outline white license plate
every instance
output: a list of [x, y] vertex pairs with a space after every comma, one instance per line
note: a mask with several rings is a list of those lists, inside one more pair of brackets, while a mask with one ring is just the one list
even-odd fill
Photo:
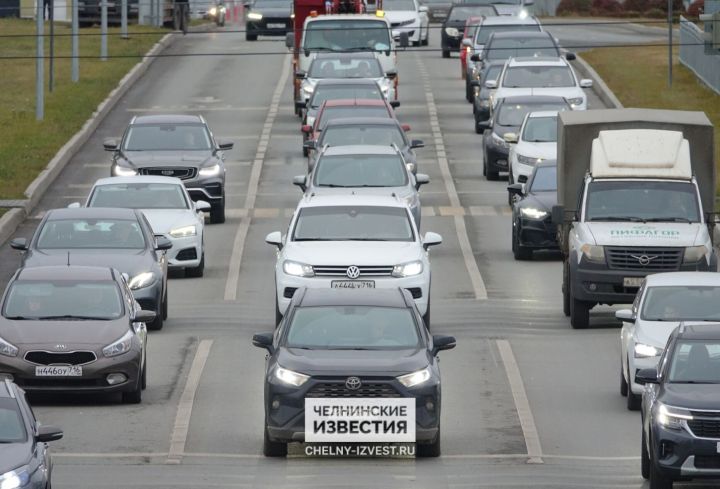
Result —
[[55, 377], [71, 377], [82, 376], [82, 366], [36, 366], [35, 376], [41, 377], [39, 376]]
[[281, 24], [269, 23], [271, 24], [267, 24], [267, 28], [272, 29], [280, 29], [285, 28], [285, 24]]
[[375, 288], [375, 282], [373, 281], [353, 280], [355, 281], [331, 281], [331, 288], [346, 288], [350, 289], [371, 288]]
[[644, 277], [626, 277], [623, 279], [623, 283], [624, 287], [639, 287], [641, 286], [644, 279]]

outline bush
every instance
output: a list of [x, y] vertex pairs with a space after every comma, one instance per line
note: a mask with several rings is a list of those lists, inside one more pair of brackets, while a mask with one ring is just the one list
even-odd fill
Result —
[[697, 19], [704, 11], [704, 0], [696, 0], [692, 2], [687, 11], [687, 13], [690, 18]]
[[561, 0], [558, 6], [556, 11], [557, 15], [589, 14], [591, 6], [591, 0]]
[[592, 15], [603, 16], [607, 16], [616, 15], [623, 10], [623, 6], [616, 0], [592, 0], [590, 11]]

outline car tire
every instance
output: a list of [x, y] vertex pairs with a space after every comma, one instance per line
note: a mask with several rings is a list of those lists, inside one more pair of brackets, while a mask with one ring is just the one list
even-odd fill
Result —
[[204, 250], [201, 256], [201, 261], [197, 267], [188, 268], [187, 267], [185, 271], [186, 277], [192, 278], [196, 278], [203, 277], [204, 273], [205, 263]]
[[416, 457], [421, 458], [435, 458], [441, 456], [441, 431], [439, 426], [438, 431], [436, 437], [434, 441], [430, 443], [420, 443], [416, 444]]
[[270, 440], [267, 428], [266, 426], [264, 430], [263, 451], [263, 455], [267, 457], [287, 457], [287, 443], [281, 442], [277, 442]]
[[486, 180], [491, 181], [498, 181], [500, 177], [499, 176], [499, 172], [497, 171], [492, 171], [488, 168], [486, 172]]
[[475, 116], [474, 126], [475, 124], [475, 130], [476, 134], [483, 134], [484, 130], [484, 128], [480, 126], [479, 120]]
[[469, 80], [465, 79], [466, 99], [468, 103], [473, 103], [474, 101], [474, 86], [473, 88], [471, 84], [470, 86]]
[[252, 34], [248, 32], [246, 32], [246, 41], [256, 41], [258, 37], [258, 35], [256, 34]]
[[223, 190], [223, 195], [220, 203], [212, 205], [210, 213], [210, 222], [214, 224], [220, 224], [225, 222], [225, 196]]
[[168, 317], [168, 311], [169, 307], [168, 300], [167, 288], [165, 288], [164, 291], [164, 296], [162, 304], [162, 317], [165, 321]]
[[569, 282], [570, 284], [569, 277], [567, 261], [563, 263], [563, 281], [562, 285], [563, 303], [563, 312], [566, 317], [570, 317], [570, 303]]
[[445, 58], [450, 58], [450, 51], [448, 50], [443, 49], [442, 52], [442, 57]]
[[519, 241], [519, 235], [517, 231], [519, 226], [513, 226], [512, 238], [513, 242], [512, 247], [514, 258], [519, 261], [524, 261], [532, 259], [533, 254], [532, 250], [522, 246]]
[[642, 399], [641, 395], [638, 395], [632, 392], [632, 390], [628, 385], [627, 400], [627, 409], [630, 411], [636, 411], [640, 409]]
[[673, 485], [673, 481], [665, 476], [658, 468], [656, 464], [651, 462], [650, 466], [649, 475], [649, 489], [672, 489]]
[[429, 45], [430, 35], [430, 31], [429, 24], [428, 27], [426, 29], [426, 34], [425, 38], [422, 42], [423, 47], [424, 46], [428, 46]]
[[162, 329], [164, 324], [164, 320], [167, 316], [166, 309], [167, 299], [165, 299], [158, 308], [155, 319], [151, 322], [146, 324], [148, 330], [158, 331]]
[[[589, 303], [574, 298], [571, 290], [570, 295], [570, 319], [573, 329], [587, 329], [589, 326], [589, 312], [591, 307]], [[568, 282], [568, 287], [572, 287], [571, 286]]]
[[147, 362], [146, 357], [144, 358], [141, 379], [141, 387], [143, 391], [147, 388]]
[[620, 369], [620, 394], [624, 397], [628, 395], [629, 387], [625, 377], [624, 367], [621, 360]]
[[412, 41], [411, 44], [413, 47], [417, 47], [421, 46], [421, 40], [417, 40], [419, 41]]
[[122, 396], [121, 399], [123, 404], [140, 404], [142, 401], [142, 372], [140, 376], [137, 380], [135, 388], [131, 391], [126, 392], [122, 392]]
[[307, 148], [303, 146], [302, 151], [302, 153], [304, 157], [308, 157], [309, 156], [309, 152], [308, 148]]
[[644, 420], [642, 424], [641, 449], [641, 474], [643, 479], [648, 480], [650, 473], [650, 463], [649, 454], [647, 450], [647, 446], [644, 425]]

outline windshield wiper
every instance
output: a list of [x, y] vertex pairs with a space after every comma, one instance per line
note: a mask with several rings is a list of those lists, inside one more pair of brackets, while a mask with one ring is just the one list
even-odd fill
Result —
[[350, 186], [345, 185], [335, 184], [318, 184], [319, 187], [339, 188], [347, 188]]
[[590, 221], [614, 221], [612, 222], [618, 221], [623, 222], [621, 221], [638, 222], [646, 222], [645, 219], [633, 216], [599, 216], [595, 217], [591, 217]]
[[332, 241], [334, 240], [329, 238], [313, 237], [309, 237], [307, 238], [294, 238], [294, 241]]
[[720, 383], [720, 382], [708, 381], [683, 380], [685, 381], [673, 381], [670, 383], [677, 384], [703, 384], [714, 385]]
[[653, 218], [648, 218], [644, 220], [647, 222], [681, 222], [690, 223], [695, 222], [685, 217], [655, 217]]
[[53, 316], [42, 316], [37, 319], [44, 320], [58, 320], [67, 319], [88, 320], [109, 320], [109, 318], [105, 317], [90, 316], [74, 315], [57, 315]]
[[346, 238], [347, 241], [389, 241], [391, 240], [380, 238]]
[[17, 315], [19, 316], [5, 316], [6, 319], [11, 320], [36, 320], [39, 318], [37, 317], [32, 317]]

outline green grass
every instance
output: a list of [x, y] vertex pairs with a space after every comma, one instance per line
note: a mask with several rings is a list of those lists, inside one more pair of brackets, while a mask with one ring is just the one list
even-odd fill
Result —
[[720, 161], [720, 96], [703, 84], [690, 70], [679, 64], [677, 50], [673, 57], [673, 88], [668, 88], [668, 68], [667, 49], [663, 47], [633, 47], [631, 48], [615, 48], [597, 49], [583, 53], [582, 57], [592, 65], [625, 107], [639, 107], [704, 111], [715, 127], [715, 158], [716, 166]]
[[[104, 62], [97, 59], [80, 59], [80, 83], [71, 82], [71, 59], [55, 59], [55, 86], [52, 94], [47, 90], [49, 60], [45, 60], [45, 119], [38, 122], [35, 117], [35, 59], [1, 59], [10, 56], [35, 56], [34, 20], [0, 19], [0, 31], [3, 35], [28, 33], [29, 37], [0, 37], [0, 125], [3, 129], [0, 139], [0, 199], [22, 198], [24, 190], [72, 135], [77, 132], [119, 81], [167, 31], [146, 26], [130, 26], [130, 39], [120, 39], [119, 28], [109, 28], [108, 47], [109, 55], [133, 55], [128, 58], [110, 58]], [[71, 50], [70, 27], [66, 24], [56, 24], [55, 52], [57, 56], [70, 56]], [[80, 56], [99, 56], [100, 37], [80, 35]], [[99, 33], [99, 28], [80, 29], [81, 34]], [[49, 36], [45, 41], [45, 55], [49, 56]], [[45, 32], [50, 32], [47, 24]]]

